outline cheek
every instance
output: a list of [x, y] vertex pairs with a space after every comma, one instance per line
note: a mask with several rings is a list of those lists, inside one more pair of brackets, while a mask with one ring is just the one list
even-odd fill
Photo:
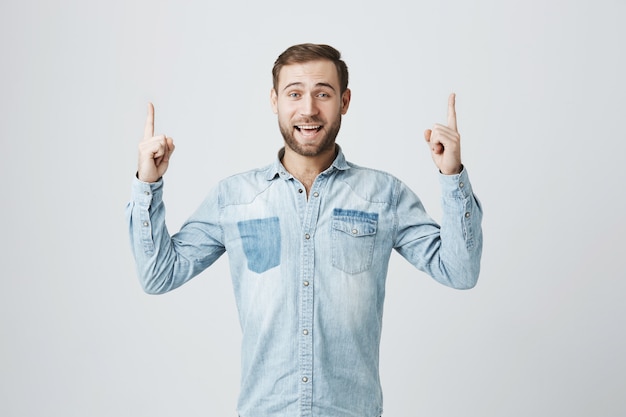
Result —
[[291, 125], [291, 118], [281, 110], [278, 114], [278, 120], [281, 125], [286, 127]]
[[278, 105], [277, 104], [275, 113], [278, 115], [279, 119], [287, 121], [293, 118], [295, 114], [294, 109], [287, 105], [281, 104], [283, 105]]

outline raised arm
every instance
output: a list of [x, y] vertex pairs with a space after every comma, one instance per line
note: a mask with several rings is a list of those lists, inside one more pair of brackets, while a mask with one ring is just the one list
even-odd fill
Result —
[[146, 292], [155, 294], [167, 292], [183, 284], [213, 263], [225, 250], [220, 240], [221, 231], [217, 223], [217, 200], [208, 199], [203, 210], [193, 224], [188, 224], [174, 236], [170, 236], [165, 221], [165, 207], [163, 201], [163, 182], [162, 177], [167, 170], [174, 147], [173, 140], [165, 135], [154, 135], [154, 107], [150, 103], [144, 129], [144, 136], [139, 145], [139, 156], [137, 176], [133, 181], [131, 198], [126, 211], [131, 245], [135, 259], [139, 281]]
[[461, 163], [460, 138], [457, 128], [455, 105], [455, 94], [450, 94], [448, 102], [448, 114], [447, 125], [437, 124], [423, 133], [429, 146], [433, 160], [441, 172], [440, 179], [442, 195], [442, 216], [441, 227], [433, 222], [424, 226], [424, 219], [419, 216], [425, 214], [417, 196], [404, 187], [399, 199], [398, 214], [399, 221], [397, 241], [395, 247], [402, 256], [443, 284], [455, 288], [463, 289], [472, 288], [476, 283], [479, 275], [482, 250], [482, 208], [472, 189], [467, 171]]

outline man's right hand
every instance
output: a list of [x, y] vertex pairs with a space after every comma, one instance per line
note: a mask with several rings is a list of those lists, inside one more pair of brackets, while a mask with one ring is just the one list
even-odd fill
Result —
[[160, 135], [154, 136], [154, 106], [149, 102], [147, 119], [146, 120], [143, 139], [139, 145], [138, 174], [138, 179], [144, 182], [156, 182], [163, 176], [167, 169], [169, 164], [169, 160], [175, 148], [172, 138], [165, 135]]

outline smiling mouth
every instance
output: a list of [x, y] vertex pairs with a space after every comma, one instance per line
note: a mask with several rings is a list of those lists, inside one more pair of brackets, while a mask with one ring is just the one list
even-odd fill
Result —
[[322, 126], [318, 125], [314, 126], [296, 125], [295, 124], [295, 129], [299, 131], [299, 132], [311, 134], [312, 133], [318, 132], [321, 130]]

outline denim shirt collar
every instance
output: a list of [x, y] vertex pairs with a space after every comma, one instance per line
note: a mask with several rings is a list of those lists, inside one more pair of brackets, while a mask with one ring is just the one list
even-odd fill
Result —
[[[289, 179], [294, 177], [285, 169], [281, 161], [286, 149], [283, 146], [278, 152], [274, 163], [267, 168], [266, 174], [266, 178], [269, 182], [277, 177], [285, 179]], [[350, 166], [347, 162], [340, 146], [336, 144], [337, 151], [337, 155], [330, 167], [323, 172], [329, 173], [333, 170], [346, 170], [350, 168]]]

